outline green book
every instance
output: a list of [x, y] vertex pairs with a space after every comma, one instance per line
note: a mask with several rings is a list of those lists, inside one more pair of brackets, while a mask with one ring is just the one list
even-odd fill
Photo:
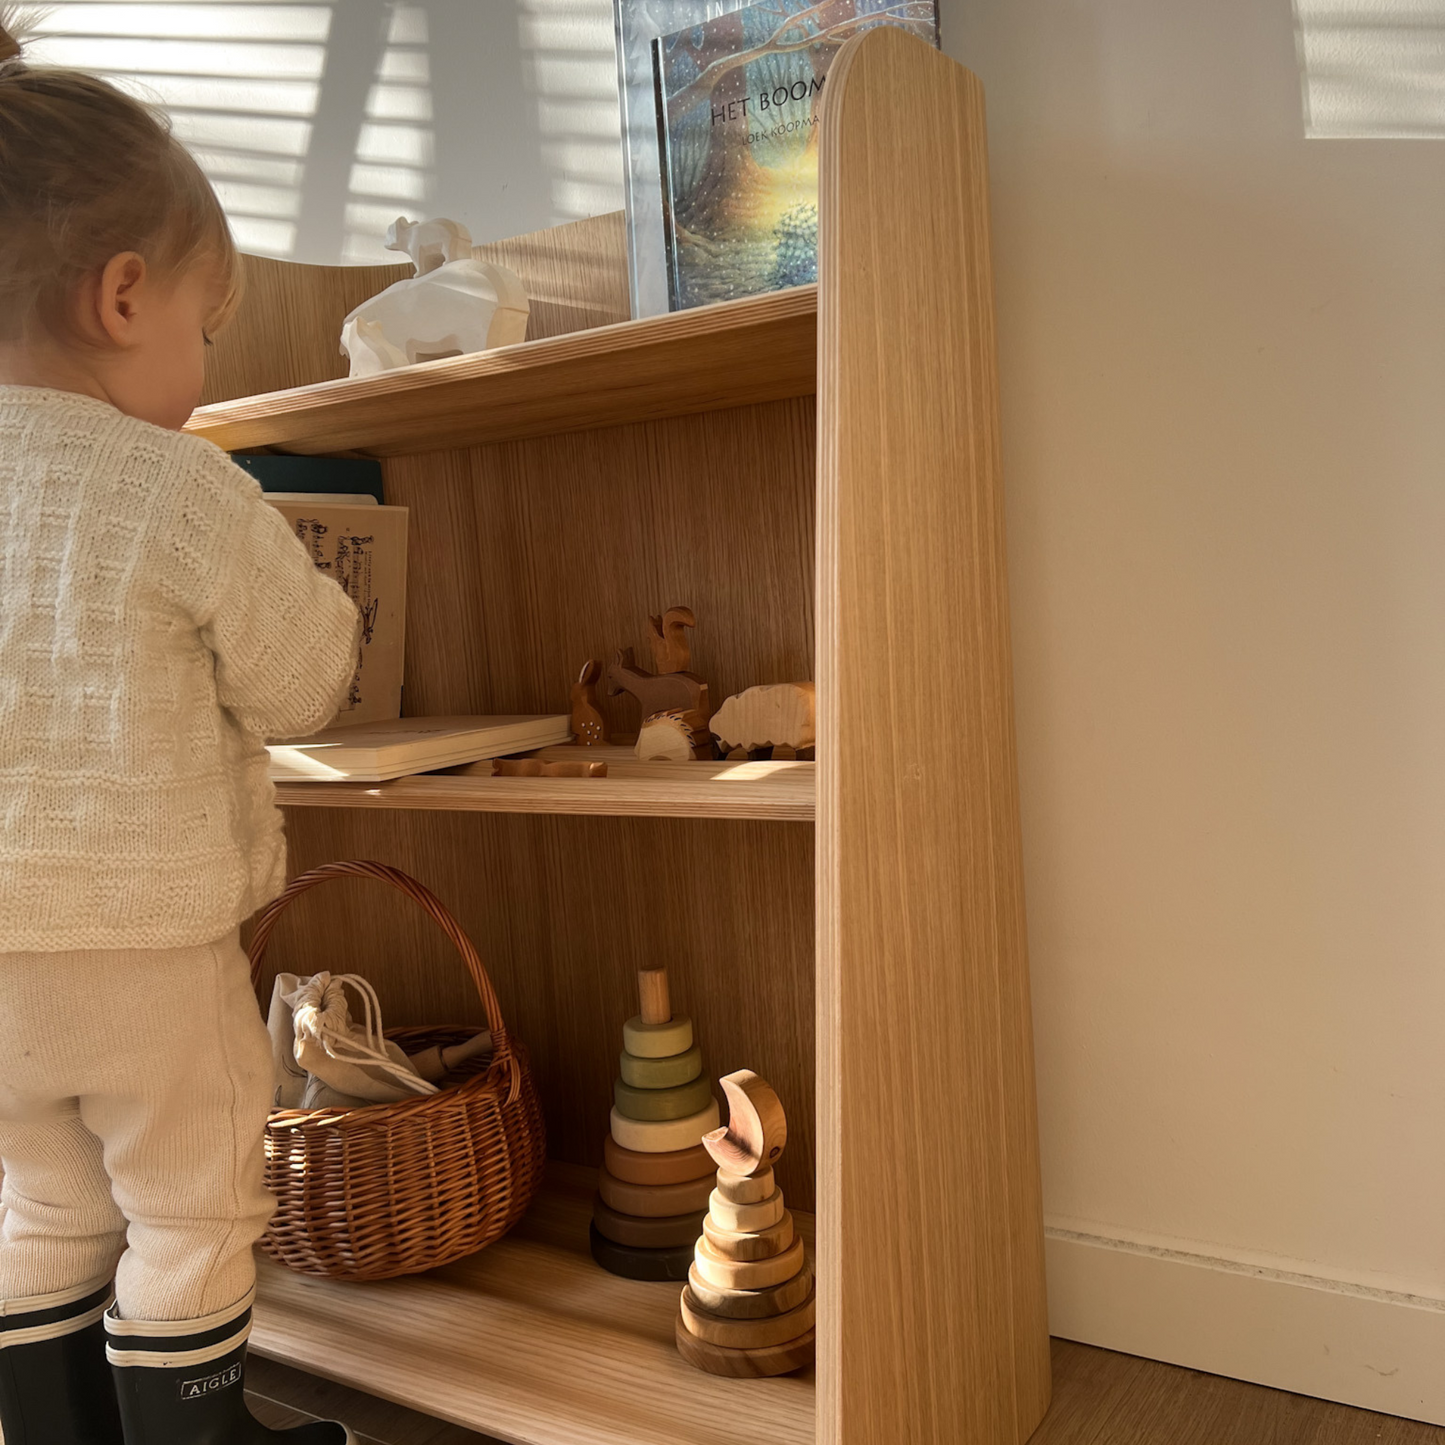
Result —
[[817, 280], [818, 146], [822, 96], [831, 62], [844, 43], [858, 32], [883, 24], [904, 27], [935, 46], [938, 41], [937, 0], [767, 0], [653, 40], [653, 54], [671, 309], [677, 310], [812, 282]]

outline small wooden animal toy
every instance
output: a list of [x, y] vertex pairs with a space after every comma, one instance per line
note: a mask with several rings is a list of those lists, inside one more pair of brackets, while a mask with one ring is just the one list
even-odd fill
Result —
[[571, 688], [571, 721], [574, 745], [585, 747], [598, 746], [606, 741], [605, 724], [599, 706], [597, 686], [602, 670], [601, 661], [593, 659], [585, 663], [578, 678]]
[[374, 375], [391, 368], [518, 343], [525, 339], [530, 304], [518, 276], [507, 268], [475, 258], [467, 228], [444, 218], [417, 223], [399, 217], [387, 233], [387, 249], [408, 252], [416, 267], [416, 276], [394, 284], [352, 311], [344, 320], [340, 347], [350, 360], [350, 376]]
[[702, 1144], [719, 1167], [701, 1238], [697, 1241], [675, 1328], [675, 1340], [684, 1359], [702, 1371], [740, 1378], [779, 1375], [807, 1367], [814, 1360], [816, 1299], [812, 1270], [772, 1172], [786, 1145], [786, 1116], [776, 1092], [755, 1073], [744, 1069], [721, 1080], [731, 1110], [728, 1125], [705, 1135]]
[[690, 608], [679, 606], [668, 609], [662, 617], [650, 617], [650, 641], [656, 669], [659, 674], [688, 671], [690, 661], [690, 644], [686, 631], [696, 626], [695, 616]]
[[708, 686], [703, 679], [689, 672], [654, 674], [637, 667], [633, 649], [619, 650], [605, 677], [605, 692], [608, 697], [615, 697], [625, 693], [633, 697], [640, 706], [642, 720], [667, 712], [681, 712], [705, 731], [711, 716]]
[[608, 776], [608, 765], [604, 762], [578, 762], [556, 761], [550, 762], [531, 758], [527, 759], [493, 759], [492, 764], [492, 776], [497, 777], [583, 778], [604, 778]]
[[614, 1083], [612, 1111], [590, 1234], [592, 1257], [606, 1270], [630, 1279], [678, 1280], [686, 1279], [711, 1195], [715, 1166], [700, 1140], [717, 1125], [719, 1113], [688, 1016], [673, 1014], [666, 969], [656, 968], [639, 971], [640, 1013], [624, 1025], [620, 1072]]
[[672, 711], [654, 715], [644, 721], [635, 748], [635, 757], [644, 762], [667, 761], [689, 761], [711, 755], [710, 737], [704, 727], [700, 734], [687, 713]]
[[774, 758], [811, 756], [816, 743], [816, 688], [812, 682], [754, 687], [727, 699], [710, 721], [710, 729], [718, 739], [719, 751], [726, 757], [744, 757], [763, 749], [772, 749]]

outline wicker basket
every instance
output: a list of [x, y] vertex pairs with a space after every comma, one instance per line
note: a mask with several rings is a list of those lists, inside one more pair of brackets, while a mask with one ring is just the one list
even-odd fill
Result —
[[[479, 1250], [506, 1233], [527, 1209], [541, 1183], [545, 1159], [545, 1126], [525, 1048], [507, 1033], [492, 984], [472, 943], [440, 901], [425, 887], [398, 870], [374, 861], [335, 862], [299, 876], [258, 919], [251, 946], [252, 978], [257, 987], [268, 942], [282, 912], [300, 895], [330, 878], [365, 877], [388, 883], [420, 904], [442, 928], [463, 957], [481, 998], [494, 1039], [493, 1058], [476, 1064], [472, 1076], [429, 1097], [353, 1109], [277, 1110], [270, 1115], [266, 1140], [266, 1178], [279, 1206], [261, 1245], [273, 1258], [304, 1274], [352, 1280], [375, 1280], [422, 1272]], [[387, 1030], [407, 1052], [461, 1042], [476, 1030], [444, 1027]]]

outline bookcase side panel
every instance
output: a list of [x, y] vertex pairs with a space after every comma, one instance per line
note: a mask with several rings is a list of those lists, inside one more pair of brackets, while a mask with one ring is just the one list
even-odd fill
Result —
[[1049, 1402], [1049, 1355], [1013, 722], [982, 88], [969, 72], [900, 32], [880, 29], [851, 43], [830, 74], [821, 181], [819, 414], [820, 434], [819, 858], [820, 1442], [844, 1445], [903, 1438], [920, 1445], [1015, 1445], [1033, 1433]]

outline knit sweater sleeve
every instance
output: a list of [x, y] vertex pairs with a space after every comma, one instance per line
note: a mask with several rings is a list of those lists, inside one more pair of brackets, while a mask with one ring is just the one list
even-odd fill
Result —
[[361, 619], [354, 602], [335, 581], [319, 572], [278, 511], [264, 500], [257, 482], [210, 444], [187, 438], [196, 450], [180, 503], [174, 510], [169, 548], [182, 597], [214, 656], [218, 700], [245, 730], [261, 738], [305, 736], [326, 725], [334, 716], [357, 666]]

